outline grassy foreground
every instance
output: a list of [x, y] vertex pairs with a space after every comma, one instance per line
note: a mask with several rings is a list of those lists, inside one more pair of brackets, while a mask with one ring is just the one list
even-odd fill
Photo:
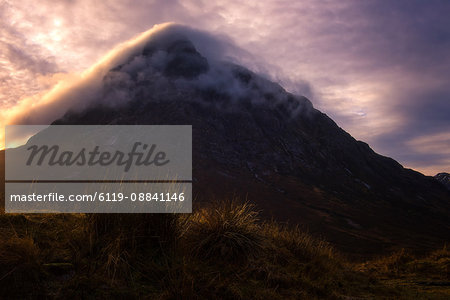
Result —
[[347, 261], [327, 243], [300, 230], [273, 222], [263, 222], [258, 219], [258, 213], [252, 205], [221, 201], [190, 215], [141, 215], [137, 214], [109, 215], [100, 214], [92, 215], [59, 214], [49, 215], [0, 215], [0, 298], [48, 298], [81, 299], [107, 298], [178, 299], [450, 299], [450, 252], [445, 247], [425, 257], [415, 257], [403, 251], [361, 264]]

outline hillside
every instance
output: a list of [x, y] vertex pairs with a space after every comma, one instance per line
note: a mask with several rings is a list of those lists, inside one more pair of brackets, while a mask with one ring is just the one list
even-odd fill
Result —
[[338, 126], [327, 116], [314, 108], [307, 98], [288, 93], [279, 85], [235, 64], [208, 59], [199, 52], [188, 36], [181, 35], [175, 26], [157, 34], [121, 63], [105, 73], [100, 91], [87, 108], [68, 112], [53, 124], [191, 124], [193, 128], [193, 163], [194, 193], [198, 205], [215, 197], [246, 197], [262, 209], [264, 217], [303, 225], [314, 233], [320, 233], [344, 251], [362, 255], [379, 253], [402, 247], [423, 250], [441, 246], [449, 235], [450, 192], [432, 178], [405, 168], [392, 159], [375, 153], [367, 144], [356, 140]]

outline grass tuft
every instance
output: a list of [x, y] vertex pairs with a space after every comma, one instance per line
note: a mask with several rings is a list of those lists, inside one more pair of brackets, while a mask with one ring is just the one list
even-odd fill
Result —
[[244, 262], [259, 255], [263, 248], [263, 239], [258, 221], [258, 213], [254, 210], [254, 206], [248, 203], [241, 204], [235, 200], [231, 201], [216, 202], [208, 208], [204, 208], [197, 212], [179, 221], [180, 238], [181, 242], [190, 253], [195, 257], [206, 259], [212, 259], [218, 261], [222, 260], [225, 262]]

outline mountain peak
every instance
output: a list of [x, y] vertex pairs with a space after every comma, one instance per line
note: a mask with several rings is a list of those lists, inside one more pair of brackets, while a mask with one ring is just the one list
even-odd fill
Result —
[[[129, 48], [128, 58], [123, 62], [110, 70], [115, 71], [133, 72], [139, 63], [143, 67], [150, 67], [170, 78], [183, 78], [192, 79], [209, 70], [208, 60], [199, 52], [192, 41], [193, 35], [198, 34], [188, 27], [172, 23], [161, 25], [141, 34]], [[135, 65], [130, 70], [130, 64]]]
[[[210, 104], [217, 105], [224, 109], [247, 109], [256, 105], [262, 105], [270, 109], [276, 108], [282, 110], [285, 118], [294, 117], [300, 114], [306, 116], [312, 113], [316, 113], [310, 101], [306, 98], [288, 93], [279, 85], [235, 63], [224, 60], [221, 56], [214, 57], [209, 54], [215, 46], [208, 34], [178, 25], [170, 25], [153, 33], [145, 39], [134, 44], [133, 51], [128, 51], [128, 57], [119, 64], [107, 71], [102, 80], [102, 103], [107, 105], [121, 103], [137, 98], [170, 99], [176, 98], [180, 101], [195, 101], [201, 104]], [[183, 93], [184, 97], [177, 96], [179, 92]]]
[[214, 105], [223, 109], [248, 109], [255, 105], [271, 109], [281, 110], [284, 118], [296, 117], [300, 115], [306, 117], [317, 112], [307, 98], [288, 93], [278, 84], [241, 66], [237, 61], [248, 54], [225, 37], [173, 23], [165, 23], [157, 25], [131, 39], [116, 46], [94, 65], [79, 76], [75, 75], [71, 80], [57, 86], [44, 96], [41, 101], [32, 105], [23, 105], [9, 117], [8, 122], [13, 123], [40, 124], [49, 124], [62, 117], [67, 111], [78, 112], [97, 105], [111, 106], [124, 105], [134, 100], [145, 101], [151, 99], [177, 99], [181, 101], [194, 101], [198, 104]]
[[182, 77], [187, 78], [194, 78], [203, 73], [207, 72], [209, 68], [208, 60], [199, 53], [192, 42], [186, 39], [177, 39], [165, 44], [148, 43], [143, 50], [143, 56], [152, 56], [160, 54], [160, 63], [163, 72], [166, 76], [174, 78]]
[[450, 190], [450, 174], [445, 172], [442, 172], [435, 175], [434, 178], [445, 186]]

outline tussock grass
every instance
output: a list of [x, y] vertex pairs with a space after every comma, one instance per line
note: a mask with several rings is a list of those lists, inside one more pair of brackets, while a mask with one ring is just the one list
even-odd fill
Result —
[[88, 233], [91, 245], [91, 254], [96, 260], [103, 275], [112, 283], [126, 282], [132, 280], [133, 265], [138, 263], [147, 256], [151, 256], [155, 252], [159, 252], [170, 251], [172, 245], [174, 244], [176, 236], [176, 215], [168, 214], [88, 214], [84, 221], [88, 229]]
[[337, 253], [329, 243], [321, 239], [315, 238], [306, 232], [301, 230], [298, 226], [290, 227], [286, 225], [282, 225], [272, 221], [263, 224], [261, 230], [265, 237], [269, 238], [277, 248], [285, 248], [298, 258], [305, 260], [319, 259], [322, 258], [331, 260], [338, 259]]
[[[373, 274], [380, 276], [389, 278], [408, 277], [418, 277], [424, 280], [428, 280], [432, 279], [444, 281], [449, 281], [450, 279], [450, 252], [446, 245], [442, 248], [436, 250], [425, 256], [417, 256], [412, 254], [406, 250], [402, 249], [390, 255], [361, 264], [361, 268]], [[450, 282], [447, 282], [449, 286]]]
[[387, 286], [394, 287], [402, 287], [403, 292], [399, 296], [400, 299], [450, 299], [450, 253], [446, 246], [442, 248], [434, 251], [426, 255], [415, 255], [404, 249], [395, 252], [390, 255], [369, 261], [363, 264], [355, 266], [355, 268], [374, 278], [376, 278]]
[[[33, 239], [28, 236], [24, 237], [12, 236], [1, 242], [0, 245], [0, 294], [10, 297], [14, 296], [14, 290], [21, 289], [30, 292], [34, 289], [38, 294], [41, 290], [40, 285], [41, 279], [39, 276], [42, 271], [40, 261], [39, 249], [33, 240]], [[25, 281], [26, 285], [21, 284]]]
[[236, 262], [244, 262], [260, 254], [263, 248], [263, 238], [258, 221], [258, 213], [254, 210], [254, 206], [248, 203], [241, 204], [236, 201], [228, 201], [218, 202], [208, 208], [204, 208], [193, 214], [180, 219], [178, 223], [180, 242], [190, 254], [198, 258], [214, 260], [218, 261], [223, 260], [229, 263]]

